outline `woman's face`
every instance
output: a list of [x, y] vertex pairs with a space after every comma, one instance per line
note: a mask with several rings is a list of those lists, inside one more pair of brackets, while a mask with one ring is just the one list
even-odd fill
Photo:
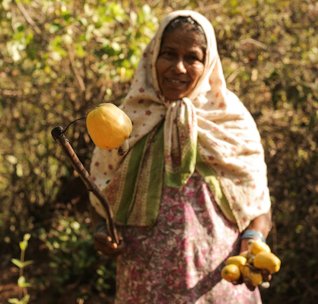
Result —
[[180, 99], [189, 95], [195, 87], [204, 70], [205, 50], [203, 47], [205, 44], [205, 38], [203, 34], [192, 30], [187, 30], [187, 25], [183, 25], [163, 35], [160, 51], [156, 63], [156, 70], [159, 87], [165, 99], [171, 101]]

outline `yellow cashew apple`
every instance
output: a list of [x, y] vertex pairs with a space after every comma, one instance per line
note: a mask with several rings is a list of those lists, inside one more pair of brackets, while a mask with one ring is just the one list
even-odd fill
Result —
[[117, 148], [121, 146], [131, 133], [132, 129], [132, 123], [129, 117], [119, 108], [115, 105], [111, 103], [102, 103], [88, 113], [86, 119], [86, 124], [88, 132], [92, 140], [96, 146], [100, 148], [107, 149]]
[[247, 262], [247, 258], [243, 256], [239, 255], [235, 255], [237, 256], [231, 256], [227, 259], [225, 263], [226, 265], [233, 264], [237, 265], [241, 271], [241, 267], [245, 265]]
[[222, 268], [221, 274], [222, 278], [230, 282], [233, 282], [239, 280], [241, 274], [240, 270], [238, 266], [234, 264], [228, 264]]
[[242, 267], [242, 273], [244, 280], [245, 280], [249, 281], [252, 285], [256, 287], [257, 286], [263, 283], [263, 278], [260, 272], [259, 271], [255, 271], [248, 265], [246, 265]]
[[256, 240], [252, 239], [248, 241], [248, 251], [250, 254], [255, 256], [257, 254], [261, 252], [271, 252], [271, 250], [269, 246], [264, 242], [260, 240]]
[[281, 262], [279, 258], [277, 256], [270, 252], [259, 252], [254, 258], [253, 263], [256, 268], [260, 269], [264, 269], [268, 271], [268, 272], [272, 274], [279, 271], [280, 270]]

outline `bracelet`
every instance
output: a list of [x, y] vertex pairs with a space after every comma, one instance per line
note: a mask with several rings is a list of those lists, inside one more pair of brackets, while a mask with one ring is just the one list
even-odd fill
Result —
[[246, 229], [242, 235], [241, 234], [241, 239], [259, 239], [263, 242], [265, 243], [266, 242], [265, 238], [262, 233], [256, 230], [251, 229], [247, 229], [247, 231]]

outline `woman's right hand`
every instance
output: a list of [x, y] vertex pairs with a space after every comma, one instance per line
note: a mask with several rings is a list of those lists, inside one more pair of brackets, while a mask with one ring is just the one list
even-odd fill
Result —
[[112, 238], [108, 235], [106, 228], [106, 224], [102, 222], [96, 226], [95, 231], [93, 236], [95, 249], [101, 254], [106, 256], [110, 256], [113, 257], [119, 255], [123, 250], [123, 241], [124, 240], [120, 239], [120, 244], [118, 245], [117, 243], [113, 242]]

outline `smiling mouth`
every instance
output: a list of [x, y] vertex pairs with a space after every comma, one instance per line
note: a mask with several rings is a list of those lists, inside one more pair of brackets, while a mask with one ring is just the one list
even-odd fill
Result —
[[173, 88], [183, 87], [188, 85], [188, 81], [176, 79], [167, 79], [166, 77], [165, 81], [166, 85], [171, 86], [175, 87]]

